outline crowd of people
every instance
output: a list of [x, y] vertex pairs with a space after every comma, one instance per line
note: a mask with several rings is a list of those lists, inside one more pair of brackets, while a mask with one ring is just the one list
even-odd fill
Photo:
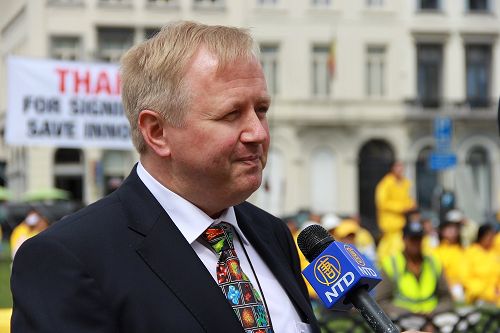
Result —
[[[393, 318], [410, 313], [428, 316], [452, 310], [461, 305], [483, 305], [500, 308], [500, 227], [500, 223], [494, 224], [485, 223], [481, 225], [469, 219], [458, 209], [450, 209], [440, 221], [420, 211], [411, 195], [411, 183], [404, 175], [404, 165], [397, 161], [377, 185], [374, 198], [377, 210], [377, 224], [381, 235], [375, 239], [370, 232], [364, 228], [357, 217], [340, 217], [331, 213], [321, 215], [313, 213], [301, 214], [287, 218], [287, 222], [296, 238], [303, 229], [312, 224], [320, 224], [338, 241], [355, 245], [362, 254], [377, 265], [383, 280], [376, 288], [376, 298], [389, 315]], [[310, 296], [314, 303], [318, 297], [310, 287]], [[308, 263], [303, 256], [300, 262], [304, 268]]]

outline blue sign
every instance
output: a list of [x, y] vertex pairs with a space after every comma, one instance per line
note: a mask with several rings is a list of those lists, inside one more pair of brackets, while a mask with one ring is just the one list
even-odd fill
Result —
[[436, 144], [436, 150], [440, 152], [447, 152], [451, 150], [451, 143], [453, 135], [453, 126], [452, 121], [450, 117], [437, 117], [434, 121], [434, 136]]
[[429, 164], [430, 169], [435, 170], [442, 170], [455, 167], [457, 163], [457, 158], [455, 154], [451, 153], [436, 153], [434, 152], [430, 154], [428, 162]]
[[439, 140], [451, 140], [453, 131], [452, 128], [452, 122], [450, 117], [437, 117], [434, 121], [434, 137]]

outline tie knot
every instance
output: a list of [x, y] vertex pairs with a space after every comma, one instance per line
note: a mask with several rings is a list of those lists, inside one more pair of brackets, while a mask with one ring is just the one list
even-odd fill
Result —
[[202, 233], [202, 238], [207, 241], [217, 254], [219, 254], [223, 251], [229, 249], [234, 249], [233, 242], [233, 234], [231, 230], [231, 225], [225, 222], [218, 223], [220, 224], [210, 226]]

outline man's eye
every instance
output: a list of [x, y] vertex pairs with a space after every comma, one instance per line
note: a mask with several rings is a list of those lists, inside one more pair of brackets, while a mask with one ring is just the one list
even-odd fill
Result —
[[225, 120], [234, 120], [238, 118], [240, 114], [240, 112], [239, 110], [235, 110], [231, 112], [226, 114], [224, 117]]
[[260, 107], [256, 109], [256, 113], [257, 113], [259, 117], [265, 117], [268, 111], [268, 107]]

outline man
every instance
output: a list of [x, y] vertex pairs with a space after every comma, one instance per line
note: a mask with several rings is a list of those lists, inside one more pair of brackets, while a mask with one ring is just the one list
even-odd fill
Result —
[[381, 181], [377, 184], [375, 194], [375, 200], [377, 211], [377, 220], [382, 236], [377, 249], [377, 255], [380, 261], [390, 255], [403, 249], [402, 235], [401, 232], [405, 224], [406, 218], [406, 214], [415, 210], [416, 206], [415, 202], [410, 194], [411, 183], [404, 175], [404, 167], [403, 163], [399, 161], [395, 161], [390, 168], [390, 172], [383, 177]]
[[14, 302], [12, 333], [47, 332], [195, 333], [200, 332], [319, 332], [299, 269], [299, 261], [292, 237], [283, 222], [245, 201], [260, 186], [270, 140], [266, 115], [270, 102], [262, 69], [254, 51], [254, 43], [246, 30], [184, 22], [168, 24], [155, 37], [130, 49], [122, 60], [123, 104], [130, 122], [134, 145], [140, 154], [140, 161], [120, 187], [114, 193], [57, 223], [45, 232], [27, 241], [17, 253], [12, 272], [12, 287]]
[[452, 309], [451, 298], [441, 265], [437, 259], [423, 253], [422, 246], [424, 231], [422, 225], [415, 221], [408, 221], [403, 230], [404, 250], [392, 256], [385, 258], [382, 262], [382, 281], [377, 288], [377, 299], [392, 318], [396, 317], [406, 313], [415, 313], [427, 315]]

